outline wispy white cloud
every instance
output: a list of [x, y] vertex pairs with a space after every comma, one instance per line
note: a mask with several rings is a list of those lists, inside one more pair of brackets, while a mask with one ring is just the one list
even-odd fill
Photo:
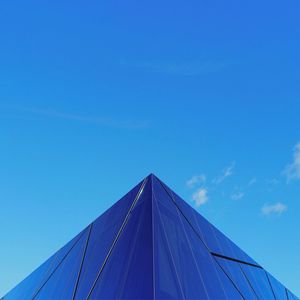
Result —
[[254, 177], [250, 179], [247, 184], [242, 187], [236, 187], [230, 197], [231, 199], [236, 201], [241, 199], [244, 198], [244, 197], [246, 193], [245, 191], [249, 191], [253, 185], [255, 185], [257, 181], [256, 177]]
[[273, 191], [280, 183], [280, 180], [277, 178], [270, 178], [272, 179], [267, 179], [266, 182], [266, 190], [269, 192]]
[[243, 192], [235, 192], [237, 193], [233, 193], [231, 196], [231, 199], [236, 201], [242, 199], [244, 197], [245, 193]]
[[253, 178], [249, 181], [247, 185], [248, 185], [248, 187], [252, 186], [253, 185], [257, 182], [257, 180], [255, 177]]
[[103, 117], [99, 117], [88, 115], [65, 112], [50, 108], [38, 108], [34, 107], [16, 106], [7, 106], [9, 109], [22, 112], [53, 118], [61, 119], [80, 122], [93, 124], [96, 125], [116, 128], [131, 129], [140, 129], [144, 128], [148, 126], [148, 122], [136, 122], [132, 121], [116, 120], [115, 118]]
[[195, 204], [198, 207], [204, 204], [208, 201], [208, 190], [205, 188], [201, 188], [199, 189], [193, 193], [192, 198], [192, 200]]
[[266, 181], [268, 185], [273, 186], [278, 185], [280, 183], [279, 179], [275, 178], [271, 178], [273, 179], [269, 179]]
[[294, 150], [293, 160], [292, 163], [288, 164], [284, 170], [283, 173], [286, 177], [287, 178], [287, 182], [289, 182], [292, 180], [300, 180], [300, 142], [299, 142], [295, 145]]
[[203, 174], [199, 175], [195, 175], [188, 180], [186, 182], [187, 187], [192, 188], [200, 184], [204, 184], [206, 181], [206, 176]]
[[232, 162], [230, 165], [223, 170], [221, 175], [213, 179], [213, 183], [215, 184], [219, 184], [221, 183], [227, 178], [233, 175], [235, 164], [235, 162]]
[[156, 73], [162, 73], [174, 75], [178, 75], [191, 76], [206, 73], [212, 73], [217, 72], [227, 67], [232, 64], [232, 62], [226, 61], [204, 60], [195, 60], [191, 61], [152, 61], [130, 62], [124, 62], [121, 64], [131, 66], [137, 68], [149, 70]]
[[275, 214], [276, 215], [280, 215], [285, 212], [287, 211], [287, 206], [285, 204], [278, 202], [279, 203], [271, 204], [265, 204], [261, 209], [262, 214], [267, 215]]

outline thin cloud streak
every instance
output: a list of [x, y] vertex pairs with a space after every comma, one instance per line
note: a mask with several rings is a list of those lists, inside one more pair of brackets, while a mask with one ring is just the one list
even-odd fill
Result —
[[197, 185], [204, 184], [206, 181], [206, 176], [203, 174], [199, 175], [195, 175], [188, 180], [187, 179], [186, 185], [188, 188], [192, 188], [196, 186]]
[[265, 204], [261, 209], [261, 211], [263, 215], [280, 215], [285, 212], [287, 211], [287, 206], [285, 204], [278, 202], [279, 203], [271, 204]]
[[102, 126], [125, 129], [142, 129], [148, 127], [148, 122], [142, 122], [122, 121], [116, 120], [112, 118], [96, 117], [87, 115], [83, 115], [71, 113], [67, 113], [50, 108], [45, 109], [43, 108], [30, 107], [20, 106], [8, 106], [8, 108], [12, 110], [44, 116], [51, 118], [55, 118], [86, 123]]
[[233, 193], [231, 196], [231, 199], [235, 201], [239, 200], [243, 198], [245, 194], [242, 192], [235, 192], [237, 193]]
[[274, 186], [278, 185], [280, 182], [277, 178], [271, 178], [273, 179], [269, 179], [266, 181], [267, 185]]
[[300, 142], [299, 142], [295, 145], [294, 150], [293, 161], [289, 165], [288, 164], [283, 172], [283, 174], [286, 176], [287, 180], [288, 183], [293, 180], [300, 180]]
[[255, 184], [256, 184], [257, 180], [255, 177], [253, 178], [249, 181], [247, 186], [249, 187]]
[[235, 166], [235, 162], [232, 162], [229, 166], [225, 168], [220, 176], [215, 178], [214, 180], [213, 178], [213, 183], [215, 184], [219, 184], [223, 182], [226, 178], [231, 176], [233, 175], [233, 171]]

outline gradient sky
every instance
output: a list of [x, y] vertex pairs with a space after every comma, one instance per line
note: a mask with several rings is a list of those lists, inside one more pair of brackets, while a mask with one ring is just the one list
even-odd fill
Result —
[[122, 1], [8, 0], [0, 3], [0, 289], [0, 295], [4, 294], [89, 223], [108, 208], [140, 180], [151, 172], [157, 175], [264, 267], [295, 293], [300, 295], [300, 143], [300, 38], [299, 1]]

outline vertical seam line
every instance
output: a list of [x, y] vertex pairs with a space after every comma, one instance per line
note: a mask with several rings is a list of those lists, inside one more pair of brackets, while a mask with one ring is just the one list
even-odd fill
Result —
[[91, 223], [89, 227], [89, 231], [85, 247], [82, 258], [80, 267], [77, 278], [73, 293], [72, 300], [74, 300], [75, 299], [78, 287], [81, 274], [83, 267], [83, 266], [85, 259], [88, 246], [92, 229], [93, 225], [93, 223]]
[[248, 278], [241, 264], [238, 264], [243, 274], [252, 290], [257, 298], [258, 300], [259, 298], [251, 282]]
[[290, 297], [289, 297], [287, 288], [285, 288], [285, 289], [287, 300], [289, 300]]
[[130, 207], [120, 228], [115, 238], [112, 243], [107, 255], [106, 256], [103, 263], [89, 292], [87, 296], [86, 300], [90, 299], [92, 293], [105, 266], [120, 236], [128, 221], [130, 215], [132, 211], [140, 197], [143, 192], [145, 186], [147, 182], [148, 178], [145, 178], [133, 202]]
[[[218, 265], [225, 275], [229, 280], [241, 296], [244, 300], [246, 300], [246, 299], [242, 293], [234, 282], [224, 269], [215, 257], [212, 258], [215, 260], [215, 261], [217, 265]], [[226, 297], [227, 296], [226, 294], [226, 290], [225, 293]]]
[[[169, 192], [161, 181], [158, 178], [158, 180], [160, 184], [166, 192], [171, 199], [173, 203], [186, 220], [192, 229], [196, 234], [207, 250], [209, 254], [221, 269], [232, 283], [235, 288], [242, 297], [244, 299], [245, 299], [244, 297], [237, 287], [233, 282], [228, 276], [227, 274], [215, 259], [210, 250], [206, 244], [202, 239], [195, 228], [192, 225], [188, 219], [178, 206], [173, 196], [173, 193], [170, 194]], [[224, 292], [226, 296], [226, 292], [224, 290]]]
[[266, 276], [271, 289], [275, 300], [276, 300], [276, 297], [272, 286], [268, 275], [266, 271], [264, 270]]
[[153, 298], [154, 300], [156, 299], [155, 280], [155, 254], [154, 250], [155, 248], [154, 243], [155, 239], [154, 234], [154, 212], [153, 208], [154, 204], [154, 199], [153, 182], [153, 176], [151, 176], [151, 202], [152, 226], [152, 271], [153, 289]]
[[[164, 236], [166, 240], [167, 245], [172, 261], [173, 265], [176, 275], [180, 288], [180, 289], [183, 299], [185, 299], [185, 296], [183, 290], [176, 267], [174, 260], [173, 254], [172, 254], [171, 250], [167, 236], [163, 222], [162, 223], [161, 213], [160, 213], [158, 205], [156, 205], [161, 225], [163, 229]], [[154, 196], [155, 198], [155, 195]]]
[[[193, 259], [195, 265], [200, 278], [202, 284], [207, 298], [209, 298], [208, 292], [204, 282], [203, 277], [199, 268], [196, 257], [195, 256], [194, 250], [192, 246], [191, 242], [188, 236], [185, 228], [184, 225], [183, 221], [181, 217], [181, 213], [179, 212], [177, 208], [175, 208], [176, 210], [177, 215], [179, 218], [180, 222], [182, 226], [182, 229], [184, 233], [185, 237], [191, 252]], [[205, 248], [204, 252], [206, 250]]]
[[81, 234], [76, 241], [69, 250], [64, 256], [59, 263], [54, 269], [49, 276], [36, 292], [34, 294], [32, 297], [32, 300], [34, 300], [36, 297], [47, 283], [56, 271], [61, 265], [66, 258], [72, 250], [77, 244], [81, 239], [83, 235], [85, 230], [81, 233]]

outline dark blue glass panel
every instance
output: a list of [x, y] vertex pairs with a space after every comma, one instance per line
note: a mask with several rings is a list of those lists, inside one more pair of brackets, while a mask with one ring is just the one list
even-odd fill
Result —
[[[159, 202], [156, 211], [157, 209], [158, 218], [160, 219], [163, 232], [165, 233], [166, 239], [167, 244], [169, 244], [170, 251], [170, 255], [172, 256], [178, 277], [184, 294], [184, 298], [193, 299], [201, 298], [206, 299], [208, 298], [208, 295], [204, 285], [203, 279], [197, 267], [196, 262], [180, 223], [178, 225], [178, 216], [174, 215], [162, 205]], [[187, 274], [194, 274], [188, 277]]]
[[287, 291], [288, 295], [288, 299], [291, 300], [299, 300], [300, 298], [299, 298], [293, 294], [293, 293], [288, 290]]
[[17, 300], [15, 299], [31, 300], [36, 291], [37, 291], [48, 278], [52, 272], [67, 254], [69, 252], [80, 237], [82, 233], [80, 233], [52, 256], [32, 273], [20, 283], [5, 296], [5, 300]]
[[152, 207], [151, 182], [148, 182], [135, 207], [132, 211], [124, 228], [115, 244], [110, 256], [109, 256], [101, 274], [98, 278], [89, 299], [153, 299], [153, 266]]
[[274, 299], [274, 295], [266, 274], [264, 270], [260, 268], [254, 267], [247, 265], [243, 264], [239, 264], [252, 287], [259, 299]]
[[191, 244], [197, 264], [204, 281], [206, 289], [210, 299], [242, 299], [241, 295], [239, 291], [220, 267], [214, 258], [207, 250], [203, 245], [199, 238], [190, 227], [190, 226], [181, 215], [180, 217], [185, 228], [185, 231]]
[[[179, 280], [178, 271], [175, 264], [165, 232], [163, 230], [163, 226], [161, 222], [160, 218], [157, 212], [157, 208], [154, 207], [153, 219], [154, 227], [154, 251], [153, 255], [155, 280], [154, 285], [155, 295], [155, 299], [184, 299], [184, 293], [181, 284]], [[154, 203], [152, 204], [156, 206], [158, 204]]]
[[215, 258], [222, 268], [237, 287], [245, 299], [259, 299], [253, 290], [244, 274], [239, 265], [239, 263], [225, 259], [217, 257]]
[[75, 299], [86, 299], [87, 296], [91, 288], [109, 250], [134, 200], [142, 184], [140, 183], [126, 195], [102, 215], [94, 221], [91, 234], [82, 269], [76, 292], [76, 296]]
[[86, 245], [89, 231], [87, 227], [79, 240], [68, 254], [62, 261], [55, 271], [51, 274], [47, 281], [38, 292], [34, 298], [38, 300], [51, 299], [59, 300], [72, 299], [72, 297], [79, 272], [81, 263]]
[[237, 246], [229, 239], [203, 217], [175, 193], [163, 183], [156, 179], [158, 181], [164, 186], [171, 198], [173, 197], [173, 199], [180, 210], [194, 229], [197, 231], [201, 238], [209, 248], [211, 252], [213, 252], [240, 260], [253, 264], [257, 264], [253, 259], [249, 257], [246, 253]]
[[286, 292], [286, 290], [284, 286], [276, 279], [270, 274], [267, 271], [266, 273], [267, 275], [270, 283], [272, 287], [273, 292], [274, 292], [276, 299], [287, 299]]
[[[181, 298], [192, 299], [241, 299], [241, 296], [221, 269], [216, 263], [210, 253], [202, 242], [170, 199], [161, 185], [154, 183], [154, 203], [155, 207], [154, 214], [156, 226], [160, 226], [164, 234], [166, 246], [169, 250], [169, 260], [173, 263], [177, 281], [183, 295]], [[157, 253], [154, 251], [155, 265], [159, 265], [162, 261], [157, 261]], [[161, 283], [156, 278], [156, 288], [165, 289], [165, 287], [161, 287]], [[166, 274], [163, 270], [154, 272], [156, 274]], [[164, 298], [159, 295], [156, 294], [157, 298]]]

